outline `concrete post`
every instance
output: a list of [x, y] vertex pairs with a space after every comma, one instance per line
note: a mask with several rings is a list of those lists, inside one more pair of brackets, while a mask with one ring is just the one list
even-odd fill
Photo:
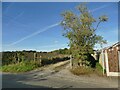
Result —
[[118, 65], [119, 69], [118, 69], [120, 73], [120, 51], [118, 51], [118, 63], [119, 61]]
[[106, 67], [106, 71], [108, 77], [109, 75], [109, 68], [108, 57], [107, 50], [105, 50], [105, 55]]
[[102, 48], [102, 62], [103, 66], [102, 64], [103, 68], [103, 76], [104, 74], [104, 68], [105, 70], [104, 61], [104, 53]]

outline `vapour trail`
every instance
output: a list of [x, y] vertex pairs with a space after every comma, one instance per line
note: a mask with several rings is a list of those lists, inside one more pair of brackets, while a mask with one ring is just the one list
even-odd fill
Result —
[[103, 6], [96, 8], [92, 10], [90, 10], [90, 14], [91, 13], [95, 12], [101, 9], [103, 9], [111, 5], [103, 5]]
[[[57, 23], [52, 25], [51, 25], [41, 30], [41, 29], [36, 32], [33, 33], [27, 36], [22, 38], [19, 40], [8, 45], [5, 46], [8, 46], [14, 45], [21, 42], [25, 40], [38, 34], [48, 30], [53, 27], [57, 26], [61, 23]], [[110, 5], [103, 5], [103, 6], [96, 8], [90, 11], [90, 13], [93, 12], [95, 12], [101, 9], [108, 7]], [[20, 15], [21, 16], [23, 13]], [[18, 14], [18, 16], [19, 16], [19, 15]]]
[[17, 18], [21, 17], [24, 13], [24, 11], [20, 13], [15, 17], [13, 18], [5, 25], [8, 25], [11, 21], [15, 21]]
[[5, 46], [9, 46], [17, 44], [27, 39], [39, 34], [48, 30], [51, 28], [52, 28], [59, 25], [61, 23], [55, 23], [55, 24], [48, 26], [45, 28], [41, 30], [41, 29], [29, 35], [24, 37], [19, 40], [12, 43], [8, 45]]

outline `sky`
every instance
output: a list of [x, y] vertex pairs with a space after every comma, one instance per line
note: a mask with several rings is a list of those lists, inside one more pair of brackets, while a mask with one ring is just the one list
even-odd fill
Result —
[[[63, 32], [64, 31], [62, 26], [59, 24], [62, 19], [61, 13], [67, 10], [71, 10], [72, 11], [76, 14], [79, 15], [79, 11], [77, 9], [76, 11], [76, 6], [80, 4], [80, 2], [75, 2], [77, 3], [71, 2], [24, 2], [8, 2], [3, 2], [2, 5], [2, 51], [8, 51], [25, 50], [29, 50], [46, 51], [50, 51], [62, 48], [68, 48], [68, 46], [69, 40], [66, 38], [62, 36]], [[118, 5], [115, 1], [114, 3], [106, 2], [102, 3], [98, 2], [94, 3], [93, 2], [87, 4], [88, 8], [91, 12], [91, 14], [96, 18], [94, 19], [98, 19], [99, 16], [103, 15], [107, 15], [109, 19], [108, 18], [108, 22], [102, 23], [101, 22], [100, 26], [96, 32], [99, 35], [103, 36], [106, 41], [107, 39], [108, 43], [102, 47], [110, 46], [118, 41]], [[96, 45], [95, 47], [96, 49], [100, 48], [99, 45]]]

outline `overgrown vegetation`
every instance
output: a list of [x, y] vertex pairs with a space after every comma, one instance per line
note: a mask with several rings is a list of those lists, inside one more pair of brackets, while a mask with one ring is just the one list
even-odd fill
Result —
[[69, 56], [69, 54], [67, 54], [68, 50], [66, 47], [65, 49], [61, 49], [49, 52], [38, 52], [30, 50], [31, 51], [22, 50], [24, 51], [10, 51], [12, 52], [8, 51], [2, 53], [2, 65], [16, 64], [17, 63], [25, 61], [33, 61], [34, 60], [39, 61], [40, 59], [44, 61], [47, 60], [45, 61], [50, 60], [57, 60], [55, 59], [63, 60], [61, 59], [65, 58]]
[[18, 63], [6, 65], [1, 66], [0, 70], [4, 72], [26, 72], [32, 70], [36, 68], [38, 68], [45, 65], [54, 64], [58, 62], [67, 60], [70, 58], [66, 57], [62, 57], [64, 58], [53, 58], [52, 60], [50, 59], [43, 59], [41, 63], [38, 59], [38, 61], [32, 61], [34, 60], [30, 61], [23, 61]]
[[62, 61], [68, 60], [69, 58], [67, 54], [63, 54], [59, 53], [62, 51], [62, 53], [64, 53], [64, 51], [67, 52], [65, 51], [69, 49], [59, 49], [61, 50], [59, 51], [60, 50], [49, 52], [44, 52], [28, 51], [24, 51], [26, 50], [22, 51], [7, 52], [3, 52], [2, 63], [2, 67], [1, 65], [0, 70], [2, 70], [4, 72], [24, 72], [29, 71], [34, 69], [45, 65], [52, 64]]
[[1, 66], [0, 70], [4, 72], [15, 72], [13, 73], [17, 72], [15, 73], [20, 72], [26, 72], [34, 69], [40, 67], [40, 66], [39, 62], [35, 62], [32, 61], [28, 62], [22, 62], [14, 64], [12, 64]]

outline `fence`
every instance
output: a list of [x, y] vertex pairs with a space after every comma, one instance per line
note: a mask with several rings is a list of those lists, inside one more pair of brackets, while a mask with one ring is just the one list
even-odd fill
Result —
[[120, 43], [117, 43], [112, 46], [104, 49], [103, 48], [103, 53], [100, 54], [99, 63], [102, 65], [103, 69], [107, 70], [106, 71], [107, 76], [120, 76]]
[[41, 63], [41, 59], [44, 63], [46, 61], [48, 63], [52, 62], [52, 60], [54, 60], [53, 63], [57, 62], [58, 61], [62, 61], [66, 59], [69, 59], [69, 56], [67, 55], [61, 54], [54, 52], [51, 53], [51, 52], [46, 53], [42, 52], [31, 52], [25, 51], [22, 51], [18, 52], [3, 52], [2, 57], [2, 65], [5, 65], [17, 63], [24, 61], [40, 61]]

